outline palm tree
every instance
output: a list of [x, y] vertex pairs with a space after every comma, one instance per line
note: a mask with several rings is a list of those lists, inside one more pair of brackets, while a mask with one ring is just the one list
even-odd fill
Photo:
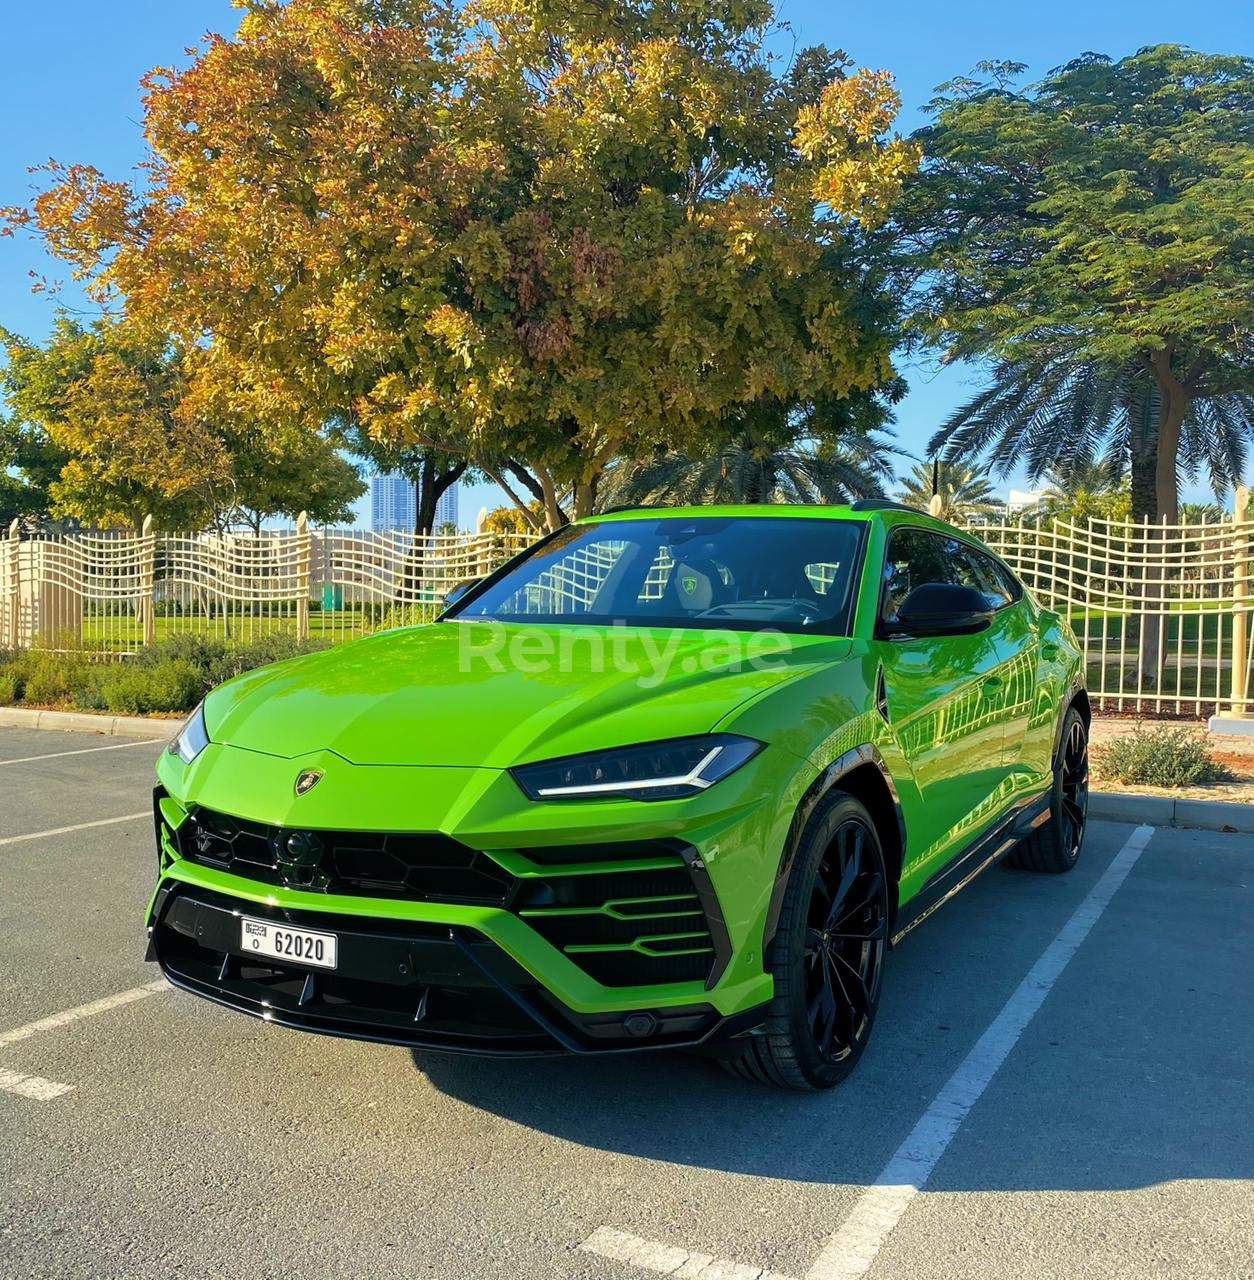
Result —
[[704, 505], [720, 503], [754, 504], [762, 503], [831, 504], [884, 493], [884, 483], [892, 477], [887, 459], [897, 452], [883, 437], [871, 432], [844, 439], [824, 449], [808, 439], [781, 444], [745, 428], [726, 445], [707, 457], [672, 451], [644, 461], [622, 460], [607, 473], [598, 495], [598, 510], [621, 505], [665, 504]]
[[[936, 491], [941, 500], [939, 515], [943, 519], [956, 523], [990, 515], [1003, 509], [1004, 503], [996, 497], [987, 476], [965, 467], [941, 463]], [[929, 464], [919, 463], [902, 480], [898, 498], [905, 504], [925, 511], [929, 510], [933, 493], [933, 467]]]
[[[1001, 475], [1022, 464], [1033, 481], [1058, 464], [1073, 469], [1105, 458], [1112, 466], [1130, 466], [1133, 518], [1176, 520], [1179, 506], [1174, 494], [1165, 509], [1160, 509], [1156, 480], [1161, 399], [1158, 385], [1147, 368], [1135, 363], [1114, 367], [1075, 357], [1064, 344], [1045, 349], [1035, 359], [996, 363], [990, 387], [959, 407], [935, 434], [931, 443], [945, 458], [967, 460], [983, 456]], [[1177, 471], [1193, 481], [1204, 467], [1217, 496], [1241, 482], [1249, 437], [1254, 433], [1254, 394], [1237, 391], [1191, 400], [1182, 423]], [[1132, 675], [1141, 687], [1156, 688], [1161, 677], [1160, 612], [1154, 605], [1158, 589], [1148, 572], [1145, 577], [1137, 672]]]
[[[983, 457], [994, 472], [1004, 476], [1022, 464], [1033, 482], [1059, 466], [1066, 471], [1100, 462], [1121, 470], [1130, 465], [1133, 516], [1175, 519], [1176, 510], [1159, 511], [1155, 486], [1160, 393], [1148, 370], [1134, 363], [1116, 369], [1072, 356], [1062, 346], [1044, 350], [1037, 359], [995, 364], [990, 386], [954, 411], [934, 436], [929, 447], [946, 460], [968, 462]], [[1245, 464], [1247, 442], [1254, 430], [1254, 395], [1242, 391], [1191, 401], [1183, 423], [1179, 452], [1179, 471], [1192, 481], [1204, 468], [1217, 495], [1239, 483]]]

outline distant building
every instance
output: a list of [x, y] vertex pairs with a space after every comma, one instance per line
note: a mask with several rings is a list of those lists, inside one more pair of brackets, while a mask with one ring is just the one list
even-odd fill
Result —
[[[373, 475], [370, 482], [371, 529], [376, 532], [407, 531], [415, 529], [417, 521], [416, 485], [398, 472]], [[455, 482], [437, 501], [433, 528], [437, 532], [447, 521], [459, 526], [459, 486]]]
[[376, 532], [414, 530], [416, 522], [416, 496], [414, 483], [403, 475], [394, 472], [374, 475], [370, 479], [371, 529]]
[[1009, 492], [1009, 499], [1006, 505], [1007, 514], [1018, 514], [1037, 506], [1051, 494], [1047, 490], [1023, 491], [1011, 488]]
[[459, 519], [459, 482], [454, 482], [439, 499], [437, 503], [433, 528], [438, 533], [446, 523], [450, 523], [456, 527], [460, 528]]

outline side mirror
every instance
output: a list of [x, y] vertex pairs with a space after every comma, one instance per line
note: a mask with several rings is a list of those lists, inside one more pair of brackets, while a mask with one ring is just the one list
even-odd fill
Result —
[[443, 595], [443, 604], [447, 607], [452, 605], [481, 580], [480, 578], [468, 578], [455, 584]]
[[991, 625], [994, 612], [984, 595], [972, 588], [955, 584], [925, 583], [913, 588], [899, 607], [896, 620], [886, 625], [888, 635], [929, 636], [963, 635], [981, 632]]

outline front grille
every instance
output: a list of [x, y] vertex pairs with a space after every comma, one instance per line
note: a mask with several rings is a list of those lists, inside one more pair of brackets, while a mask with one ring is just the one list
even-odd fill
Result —
[[181, 856], [196, 863], [266, 883], [317, 892], [482, 905], [504, 905], [515, 881], [489, 857], [447, 836], [437, 834], [333, 831], [288, 829], [232, 817], [201, 808], [194, 811], [176, 832]]
[[[716, 955], [710, 928], [691, 875], [677, 854], [675, 867], [563, 876], [546, 872], [544, 880], [526, 881], [512, 906], [525, 921], [595, 980], [609, 987], [706, 980]], [[566, 851], [570, 862], [587, 860], [577, 848]]]
[[[262, 883], [322, 893], [504, 907], [513, 912], [596, 982], [613, 987], [716, 980], [731, 953], [717, 899], [692, 850], [676, 841], [640, 841], [516, 850], [531, 862], [538, 875], [515, 877], [489, 856], [443, 834], [299, 830], [260, 823], [202, 808], [193, 810], [172, 834], [163, 819], [158, 827], [174, 840], [180, 858]], [[591, 869], [598, 863], [612, 864], [603, 872]], [[578, 865], [580, 873], [563, 870]]]

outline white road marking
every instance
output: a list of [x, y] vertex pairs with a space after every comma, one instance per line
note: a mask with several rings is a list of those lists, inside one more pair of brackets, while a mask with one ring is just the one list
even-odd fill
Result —
[[881, 1247], [934, 1170], [959, 1127], [1008, 1056], [1056, 982], [1126, 878], [1153, 835], [1153, 827], [1137, 827], [1074, 913], [1048, 946], [906, 1138], [873, 1185], [864, 1192], [839, 1230], [830, 1238], [805, 1280], [861, 1280], [872, 1266]]
[[158, 738], [145, 740], [41, 754], [32, 756], [7, 759], [0, 759], [0, 768], [4, 766], [102, 751], [108, 751], [148, 745], [154, 745], [165, 740]]
[[50, 1101], [74, 1089], [73, 1085], [59, 1083], [36, 1076], [26, 1075], [0, 1067], [0, 1090], [40, 1101]]
[[690, 1251], [641, 1238], [603, 1225], [595, 1231], [578, 1247], [584, 1251], [681, 1280], [790, 1280], [780, 1273], [734, 1262], [716, 1259], [711, 1255]]
[[2, 846], [109, 825], [132, 821], [142, 818], [151, 818], [151, 810], [146, 810], [137, 813], [56, 828], [38, 832], [0, 838], [0, 846]]
[[164, 990], [173, 990], [164, 978], [142, 986], [134, 988], [79, 1006], [50, 1015], [44, 1018], [4, 1032], [0, 1032], [0, 1047], [4, 1047], [31, 1037], [148, 997]]

